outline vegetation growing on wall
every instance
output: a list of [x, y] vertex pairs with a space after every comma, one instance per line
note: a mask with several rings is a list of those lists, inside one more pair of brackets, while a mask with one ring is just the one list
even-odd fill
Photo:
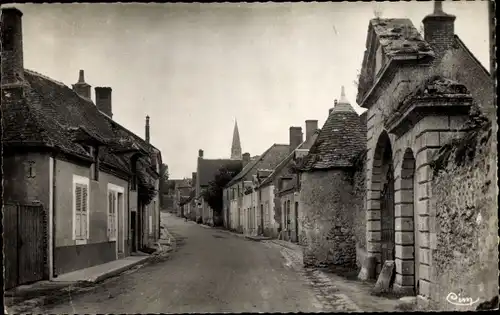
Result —
[[[451, 139], [450, 142], [442, 146], [431, 164], [435, 177], [440, 173], [438, 172], [445, 170], [451, 160], [457, 166], [461, 166], [465, 163], [473, 160], [476, 154], [476, 149], [488, 140], [492, 133], [491, 122], [480, 110], [477, 106], [473, 106], [470, 111], [468, 119], [465, 126], [468, 131], [464, 137]], [[453, 161], [451, 158], [453, 155]]]

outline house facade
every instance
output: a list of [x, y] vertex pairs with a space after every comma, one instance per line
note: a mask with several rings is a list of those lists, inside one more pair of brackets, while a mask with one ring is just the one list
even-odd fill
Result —
[[203, 150], [199, 150], [199, 153], [197, 165], [197, 171], [195, 191], [196, 191], [195, 197], [196, 209], [196, 222], [212, 225], [221, 223], [223, 221], [222, 216], [214, 216], [214, 211], [203, 197], [203, 191], [209, 187], [211, 181], [215, 180], [216, 176], [220, 169], [224, 168], [229, 170], [234, 169], [241, 169], [242, 160], [234, 159], [205, 159], [203, 155], [204, 154]]
[[[488, 114], [495, 107], [491, 76], [472, 54], [454, 32], [455, 16], [445, 13], [442, 2], [435, 2], [434, 12], [423, 19], [424, 33], [423, 38], [408, 19], [374, 19], [369, 23], [366, 49], [358, 91], [357, 103], [367, 109], [366, 203], [367, 255], [373, 257], [370, 267], [378, 274], [385, 261], [395, 260], [395, 275], [394, 290], [408, 294], [418, 294], [418, 304], [427, 309], [456, 310], [456, 306], [446, 302], [446, 295], [460, 288], [464, 296], [475, 296], [486, 300], [498, 294], [497, 285], [490, 275], [497, 274], [498, 242], [491, 237], [497, 217], [496, 187], [487, 183], [497, 177], [491, 172], [495, 154], [482, 146], [491, 146], [491, 124], [488, 120]], [[480, 142], [468, 144], [477, 149], [465, 160], [461, 158], [459, 147], [473, 140], [482, 138]], [[465, 198], [461, 192], [470, 191], [474, 198]], [[449, 184], [447, 190], [442, 187], [444, 177]], [[464, 216], [456, 219], [457, 212]]]
[[[161, 153], [146, 141], [127, 130], [112, 119], [111, 88], [97, 86], [95, 105], [90, 98], [91, 87], [84, 80], [84, 71], [80, 71], [79, 80], [72, 89], [61, 83], [23, 67], [22, 13], [17, 8], [2, 9], [2, 105], [4, 160], [4, 201], [20, 211], [9, 211], [9, 219], [3, 223], [12, 228], [9, 239], [18, 241], [17, 249], [9, 246], [7, 258], [11, 266], [26, 253], [30, 258], [19, 265], [20, 270], [44, 270], [35, 277], [17, 277], [12, 269], [5, 270], [10, 287], [27, 282], [53, 278], [65, 273], [122, 258], [156, 240], [159, 234], [158, 198], [157, 193]], [[140, 223], [148, 220], [149, 216], [151, 224], [143, 228]], [[28, 244], [38, 244], [36, 250]], [[147, 121], [146, 128], [148, 134], [149, 126]]]
[[[263, 222], [269, 222], [268, 224], [273, 230], [277, 230], [275, 223], [274, 217], [271, 210], [266, 216], [264, 206], [267, 201], [270, 207], [271, 196], [265, 195], [265, 192], [257, 192], [259, 174], [267, 173], [270, 174], [275, 167], [289, 154], [289, 145], [278, 144], [274, 144], [260, 156], [253, 159], [250, 158], [250, 154], [246, 153], [243, 157], [243, 170], [237, 175], [226, 185], [224, 194], [223, 207], [224, 211], [228, 211], [222, 215], [227, 217], [226, 221], [228, 224], [225, 228], [250, 235], [258, 235], [263, 229]], [[265, 200], [268, 196], [269, 200]]]
[[[318, 131], [317, 126], [317, 120], [306, 120], [306, 139], [302, 142], [302, 131], [300, 127], [290, 127], [290, 148], [293, 148], [289, 155], [278, 164], [274, 170], [264, 176], [258, 175], [258, 194], [261, 198], [260, 208], [262, 212], [268, 220], [263, 222], [264, 226], [263, 235], [267, 236], [278, 237], [296, 242], [298, 238], [297, 234], [299, 229], [298, 225], [299, 205], [295, 205], [295, 198], [298, 203], [298, 197], [299, 187], [297, 174], [293, 168], [297, 161], [307, 154], [308, 150], [317, 138]], [[267, 218], [270, 214], [277, 224], [271, 225], [268, 223], [273, 222]], [[289, 201], [296, 208], [292, 208], [292, 212], [290, 212]]]

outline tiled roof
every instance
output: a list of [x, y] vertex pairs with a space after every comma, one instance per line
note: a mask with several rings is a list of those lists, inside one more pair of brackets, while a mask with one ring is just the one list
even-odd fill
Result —
[[366, 143], [366, 127], [361, 123], [361, 119], [348, 102], [341, 100], [332, 110], [317, 138], [308, 153], [303, 159], [301, 165], [302, 171], [310, 171], [316, 169], [327, 169], [335, 167], [343, 167], [352, 166], [352, 160], [361, 150], [365, 149]]
[[370, 26], [376, 35], [385, 54], [391, 57], [397, 56], [402, 57], [409, 54], [413, 55], [417, 53], [421, 57], [425, 55], [434, 56], [431, 46], [425, 41], [409, 19], [391, 18], [387, 19], [374, 19], [370, 20]]
[[155, 149], [137, 136], [111, 120], [101, 113], [92, 101], [82, 98], [71, 89], [65, 85], [33, 71], [25, 70], [24, 76], [26, 81], [25, 92], [25, 97], [15, 104], [11, 101], [7, 102], [3, 112], [4, 116], [4, 144], [9, 145], [26, 145], [35, 144], [56, 149], [72, 155], [92, 159], [83, 146], [74, 140], [78, 137], [77, 133], [81, 131], [93, 138], [104, 142], [109, 145], [100, 150], [100, 160], [109, 166], [130, 174], [131, 167], [130, 162], [123, 154], [112, 154], [112, 149], [133, 145], [150, 154]]
[[245, 166], [241, 172], [230, 181], [226, 187], [232, 186], [232, 185], [248, 176], [252, 176], [256, 174], [259, 169], [275, 169], [278, 164], [285, 158], [290, 154], [289, 149], [289, 145], [279, 144], [274, 144], [267, 150], [258, 158], [250, 162]]
[[231, 168], [231, 169], [242, 165], [242, 160], [218, 159], [198, 159], [198, 175], [200, 186], [207, 186], [215, 177], [217, 173], [221, 167]]

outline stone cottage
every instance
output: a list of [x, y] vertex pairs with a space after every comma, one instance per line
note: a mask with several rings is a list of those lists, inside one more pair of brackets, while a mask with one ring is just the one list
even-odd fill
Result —
[[[231, 180], [226, 186], [224, 192], [223, 208], [228, 219], [227, 220], [227, 229], [236, 230], [251, 235], [257, 235], [260, 229], [262, 229], [264, 218], [258, 206], [267, 200], [271, 208], [271, 203], [273, 196], [258, 195], [255, 190], [257, 183], [256, 178], [259, 172], [264, 173], [270, 173], [289, 153], [289, 145], [278, 144], [274, 144], [261, 155], [252, 160], [247, 152], [243, 157], [244, 159], [242, 171]], [[269, 225], [277, 230], [273, 215], [270, 211], [269, 216]], [[300, 144], [301, 140], [296, 143]]]
[[365, 230], [359, 219], [364, 213], [364, 202], [363, 179], [360, 175], [366, 141], [366, 132], [361, 118], [346, 99], [343, 86], [341, 98], [329, 112], [328, 116], [317, 138], [299, 167], [300, 181], [300, 204], [302, 208], [302, 231], [299, 239], [304, 246], [304, 264], [316, 266], [331, 265], [353, 267], [356, 263], [356, 247], [363, 247], [365, 240]]
[[95, 87], [96, 99], [94, 104], [91, 99], [91, 86], [85, 82], [83, 69], [79, 75], [79, 79], [72, 89], [62, 83], [23, 67], [22, 13], [16, 8], [2, 9], [1, 26], [2, 52], [2, 78], [1, 83], [4, 198], [6, 205], [4, 213], [4, 227], [6, 266], [6, 281], [10, 287], [27, 282], [53, 278], [65, 273], [122, 258], [156, 241], [159, 235], [158, 190], [161, 152], [149, 143], [149, 119], [146, 120], [146, 141], [112, 120], [111, 87]]
[[[319, 132], [317, 120], [306, 120], [306, 139], [302, 142], [302, 131], [300, 127], [290, 127], [290, 145], [291, 151], [287, 157], [280, 162], [274, 170], [268, 174], [258, 174], [257, 179], [258, 183], [256, 187], [257, 194], [261, 197], [260, 210], [265, 216], [263, 234], [266, 236], [279, 236], [278, 229], [282, 231], [281, 238], [297, 242], [300, 222], [298, 221], [300, 205], [299, 207], [298, 189], [298, 185], [296, 185], [298, 178], [293, 168], [297, 160], [306, 155], [309, 149], [316, 139]], [[279, 225], [277, 230], [269, 225], [269, 218], [271, 214]], [[275, 196], [270, 201], [266, 198], [271, 196]], [[295, 146], [298, 141], [301, 141], [300, 145]]]
[[[444, 13], [441, 1], [434, 3], [434, 12], [423, 19], [424, 33], [423, 39], [409, 19], [374, 19], [369, 22], [365, 53], [358, 90], [357, 103], [367, 109], [366, 178], [367, 192], [366, 209], [367, 249], [368, 255], [375, 258], [372, 268], [378, 273], [385, 261], [395, 260], [394, 291], [403, 294], [419, 294], [419, 304], [442, 310], [453, 310], [457, 307], [445, 301], [447, 294], [461, 292], [462, 296], [469, 296], [480, 299], [488, 299], [498, 294], [498, 243], [494, 236], [497, 226], [496, 185], [492, 184], [491, 163], [496, 163], [491, 151], [485, 148], [477, 151], [471, 163], [477, 163], [474, 171], [466, 164], [460, 164], [460, 151], [452, 160], [451, 153], [458, 148], [491, 144], [483, 114], [491, 112], [495, 105], [492, 87], [493, 81], [487, 70], [483, 67], [454, 32], [455, 16]], [[440, 161], [445, 167], [434, 175], [436, 153], [448, 152]], [[448, 184], [448, 192], [443, 188], [445, 178]], [[478, 134], [485, 128], [484, 137]], [[460, 310], [474, 308], [461, 306]]]

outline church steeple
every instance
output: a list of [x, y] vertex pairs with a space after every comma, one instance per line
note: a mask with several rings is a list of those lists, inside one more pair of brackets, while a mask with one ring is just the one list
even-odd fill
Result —
[[235, 122], [232, 142], [231, 153], [231, 159], [234, 160], [241, 160], [242, 158], [242, 152], [239, 134], [238, 127], [236, 119]]

